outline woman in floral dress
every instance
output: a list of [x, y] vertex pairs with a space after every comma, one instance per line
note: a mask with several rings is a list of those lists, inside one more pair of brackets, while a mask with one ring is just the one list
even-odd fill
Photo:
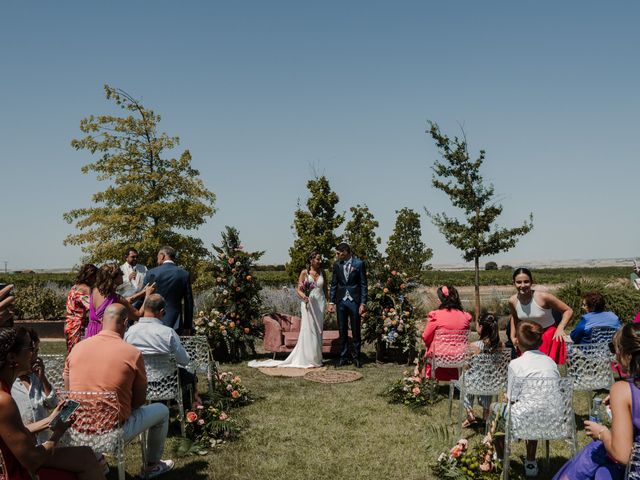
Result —
[[90, 292], [94, 285], [98, 268], [92, 264], [86, 264], [79, 271], [74, 284], [69, 292], [67, 300], [66, 309], [67, 312], [64, 330], [68, 353], [74, 347], [76, 343], [82, 339], [88, 318]]

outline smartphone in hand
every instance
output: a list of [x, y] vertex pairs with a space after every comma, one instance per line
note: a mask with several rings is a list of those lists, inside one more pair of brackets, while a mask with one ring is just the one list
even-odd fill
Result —
[[56, 428], [60, 423], [64, 423], [68, 421], [72, 414], [80, 407], [80, 403], [74, 400], [69, 399], [65, 401], [65, 403], [62, 408], [58, 414], [51, 422], [49, 428], [52, 429]]

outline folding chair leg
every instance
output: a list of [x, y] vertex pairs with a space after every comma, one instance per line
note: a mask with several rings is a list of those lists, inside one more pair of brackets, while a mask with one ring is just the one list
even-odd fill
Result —
[[117, 453], [118, 471], [118, 479], [121, 480], [125, 480], [125, 461], [123, 448], [120, 448]]
[[214, 397], [213, 396], [213, 376], [211, 371], [210, 364], [208, 364], [207, 367], [207, 372], [208, 390], [210, 398]]
[[546, 462], [547, 469], [550, 465], [550, 444], [549, 440], [546, 440], [545, 443]]
[[142, 473], [142, 479], [146, 480], [148, 476], [146, 470], [146, 468], [148, 463], [147, 459], [148, 437], [148, 430], [146, 430], [140, 434], [141, 453], [142, 465], [141, 471]]
[[450, 381], [449, 384], [449, 399], [448, 410], [449, 420], [451, 420], [452, 410], [452, 406], [454, 391], [455, 390], [452, 381]]

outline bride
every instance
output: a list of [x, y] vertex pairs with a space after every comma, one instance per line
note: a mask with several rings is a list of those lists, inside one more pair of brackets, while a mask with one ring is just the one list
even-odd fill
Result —
[[[322, 366], [322, 338], [324, 314], [328, 296], [328, 288], [322, 268], [322, 255], [314, 250], [307, 259], [307, 268], [300, 273], [296, 294], [301, 300], [301, 322], [300, 333], [295, 347], [286, 359], [282, 361], [270, 360], [249, 362], [248, 367], [274, 367], [305, 368], [318, 367]], [[307, 297], [302, 287], [305, 283], [310, 284], [314, 287]]]

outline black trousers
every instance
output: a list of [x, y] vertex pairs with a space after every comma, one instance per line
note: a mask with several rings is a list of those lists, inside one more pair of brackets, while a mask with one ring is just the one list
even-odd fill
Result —
[[358, 306], [354, 301], [348, 300], [342, 300], [337, 304], [336, 313], [338, 322], [341, 345], [340, 359], [348, 359], [348, 349], [349, 345], [348, 336], [349, 321], [351, 326], [353, 354], [354, 358], [359, 358], [361, 350], [361, 328], [359, 310]]

